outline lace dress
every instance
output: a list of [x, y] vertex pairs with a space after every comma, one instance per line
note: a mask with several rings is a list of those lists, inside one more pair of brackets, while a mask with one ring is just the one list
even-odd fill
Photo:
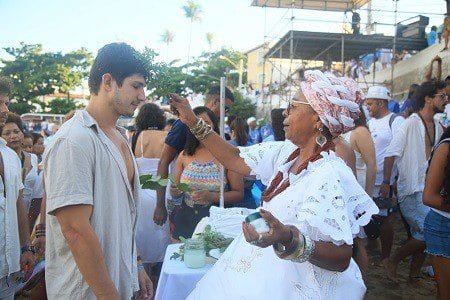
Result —
[[[289, 175], [291, 186], [270, 201], [264, 204], [264, 208], [269, 211], [284, 224], [296, 225], [300, 231], [316, 241], [327, 241], [339, 245], [353, 243], [353, 238], [362, 231], [362, 227], [369, 222], [370, 216], [378, 212], [377, 207], [356, 180], [352, 172], [334, 152], [322, 153], [323, 158], [309, 164], [307, 168], [297, 175], [288, 173], [293, 162], [285, 163], [288, 157], [297, 148], [290, 141], [265, 143], [240, 149], [240, 154], [252, 171], [267, 186], [279, 170], [286, 179]], [[199, 282], [187, 299], [210, 299], [214, 294], [214, 299], [296, 299], [363, 299], [366, 289], [359, 268], [352, 259], [348, 268], [343, 272], [332, 272], [316, 266], [308, 262], [296, 263], [278, 258], [271, 247], [263, 249], [247, 243], [242, 235], [236, 238], [210, 271]]]

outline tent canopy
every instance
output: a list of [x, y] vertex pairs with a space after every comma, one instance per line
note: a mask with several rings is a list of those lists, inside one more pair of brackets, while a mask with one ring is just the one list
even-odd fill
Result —
[[291, 8], [315, 10], [344, 12], [348, 11], [354, 8], [357, 10], [372, 0], [327, 0], [323, 1], [313, 0], [253, 0], [251, 5], [254, 6], [264, 7], [283, 8]]
[[[374, 53], [376, 48], [392, 48], [393, 42], [393, 37], [376, 34], [372, 35], [358, 35], [335, 33], [296, 31], [288, 31], [265, 55], [266, 58], [280, 58], [289, 59], [291, 54], [291, 32], [293, 37], [293, 59], [315, 60], [322, 61], [341, 61], [342, 39], [344, 39], [344, 59], [347, 60], [369, 53]], [[396, 43], [396, 47], [397, 51], [408, 50], [421, 50], [427, 47], [427, 43], [425, 38], [397, 38]]]

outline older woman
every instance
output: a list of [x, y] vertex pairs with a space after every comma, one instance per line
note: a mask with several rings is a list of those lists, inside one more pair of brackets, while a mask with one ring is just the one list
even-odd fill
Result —
[[352, 79], [327, 77], [319, 71], [305, 72], [306, 80], [286, 110], [285, 131], [287, 141], [261, 144], [245, 148], [234, 148], [223, 141], [203, 122], [194, 115], [186, 100], [174, 95], [171, 104], [177, 108], [183, 121], [204, 145], [226, 168], [245, 175], [254, 174], [270, 187], [263, 193], [264, 209], [260, 213], [270, 226], [269, 233], [259, 234], [247, 223], [243, 223], [243, 235], [236, 238], [212, 269], [205, 275], [191, 294], [189, 299], [209, 299], [213, 294], [216, 299], [249, 299], [253, 297], [260, 299], [362, 299], [366, 289], [357, 265], [351, 258], [353, 238], [362, 232], [362, 228], [378, 210], [376, 206], [356, 180], [352, 172], [333, 151], [333, 138], [354, 128], [354, 120], [360, 115], [359, 106], [364, 97]]

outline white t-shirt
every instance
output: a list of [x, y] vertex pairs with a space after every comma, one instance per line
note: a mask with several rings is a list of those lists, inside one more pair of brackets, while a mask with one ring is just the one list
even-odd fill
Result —
[[[414, 113], [404, 122], [399, 131], [395, 133], [392, 141], [386, 152], [386, 157], [398, 156], [399, 176], [397, 185], [399, 202], [406, 196], [411, 195], [417, 192], [422, 192], [425, 185], [425, 177], [428, 164], [426, 150], [425, 128], [418, 114]], [[435, 145], [442, 134], [442, 128], [436, 120], [435, 123]]]
[[[377, 169], [377, 174], [375, 184], [376, 186], [380, 186], [383, 181], [383, 172], [384, 160], [386, 156], [386, 151], [391, 142], [393, 137], [393, 133], [398, 131], [405, 119], [400, 116], [395, 117], [390, 127], [389, 123], [390, 119], [393, 114], [394, 113], [390, 113], [384, 117], [379, 119], [371, 118], [368, 122], [368, 126], [372, 137], [374, 142], [376, 155]], [[391, 184], [393, 184], [397, 171], [396, 162], [392, 171], [391, 178]], [[377, 190], [373, 195], [378, 195]]]

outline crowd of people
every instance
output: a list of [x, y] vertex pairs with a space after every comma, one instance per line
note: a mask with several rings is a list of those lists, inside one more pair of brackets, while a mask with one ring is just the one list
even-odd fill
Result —
[[[202, 218], [209, 215], [210, 206], [219, 206], [222, 189], [225, 207], [264, 208], [259, 211], [272, 230], [260, 235], [247, 223], [242, 224], [243, 234], [235, 239], [224, 254], [196, 286], [189, 299], [231, 299], [255, 297], [267, 299], [363, 298], [366, 291], [364, 280], [370, 265], [365, 247], [380, 249], [382, 266], [393, 283], [398, 282], [397, 269], [400, 261], [410, 256], [409, 281], [414, 284], [422, 280], [421, 269], [428, 254], [430, 257], [439, 299], [450, 298], [450, 214], [449, 158], [450, 132], [445, 111], [450, 91], [450, 76], [443, 81], [440, 57], [432, 60], [425, 82], [412, 85], [406, 100], [399, 106], [385, 86], [371, 86], [365, 95], [353, 79], [309, 70], [287, 109], [272, 109], [268, 124], [260, 125], [255, 117], [245, 119], [228, 114], [234, 103], [234, 94], [225, 88], [226, 115], [225, 140], [219, 137], [220, 87], [212, 84], [204, 98], [204, 105], [191, 109], [189, 100], [174, 94], [168, 101], [177, 117], [173, 119], [156, 104], [147, 103], [144, 92], [148, 71], [133, 48], [124, 43], [112, 43], [100, 49], [89, 74], [90, 104], [84, 109], [68, 114], [60, 127], [54, 124], [51, 135], [26, 131], [20, 116], [8, 111], [12, 82], [6, 78], [0, 78], [0, 171], [1, 181], [0, 239], [0, 299], [13, 299], [15, 293], [25, 291], [29, 299], [133, 299], [151, 299], [167, 246], [191, 236]], [[168, 178], [170, 173], [174, 179], [166, 188], [142, 189], [139, 179], [143, 174]], [[408, 239], [399, 249], [392, 249], [396, 234], [392, 225], [395, 214], [401, 216]], [[127, 132], [115, 124], [121, 115], [132, 115], [138, 110], [133, 129]], [[438, 63], [437, 78], [432, 78], [433, 66]], [[33, 270], [41, 277], [34, 275], [32, 284], [28, 280]]]

